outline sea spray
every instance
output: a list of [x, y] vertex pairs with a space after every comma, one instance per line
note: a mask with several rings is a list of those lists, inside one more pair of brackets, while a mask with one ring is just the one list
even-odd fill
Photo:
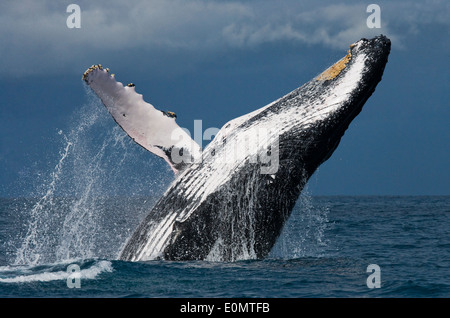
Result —
[[22, 244], [17, 252], [14, 264], [19, 265], [29, 264], [34, 265], [41, 261], [45, 261], [47, 250], [43, 247], [51, 245], [50, 238], [50, 231], [49, 224], [44, 221], [49, 219], [49, 210], [54, 204], [54, 195], [57, 183], [59, 181], [64, 161], [67, 157], [72, 143], [66, 140], [66, 145], [62, 153], [60, 153], [60, 158], [58, 163], [55, 167], [54, 171], [51, 172], [50, 179], [47, 190], [45, 193], [30, 210], [28, 229]]
[[216, 239], [209, 253], [206, 258], [207, 261], [216, 262], [221, 262], [225, 259], [233, 261], [256, 259], [257, 255], [255, 249], [256, 236], [255, 229], [255, 213], [257, 205], [257, 199], [256, 195], [259, 185], [257, 182], [253, 182], [260, 171], [259, 169], [253, 169], [248, 177], [243, 179], [238, 190], [230, 188], [221, 199], [223, 203], [215, 216], [221, 220], [222, 224], [227, 227], [228, 236], [223, 237], [219, 235]]
[[313, 197], [308, 191], [307, 186], [305, 186], [293, 210], [290, 218], [286, 223], [278, 240], [270, 254], [270, 258], [294, 259], [304, 257], [320, 257], [326, 249], [328, 242], [325, 233], [327, 228], [329, 207], [321, 205], [315, 203]]
[[38, 173], [49, 177], [36, 187], [34, 195], [36, 200], [32, 207], [20, 211], [27, 218], [26, 229], [18, 239], [21, 243], [15, 243], [18, 248], [12, 263], [18, 265], [32, 265], [65, 261], [69, 259], [104, 258], [115, 259], [125, 241], [167, 185], [170, 179], [171, 173], [167, 167], [134, 143], [113, 121], [95, 96], [87, 90], [89, 102], [71, 115], [68, 133], [59, 130], [58, 135], [61, 150], [58, 154], [58, 162], [52, 171]]

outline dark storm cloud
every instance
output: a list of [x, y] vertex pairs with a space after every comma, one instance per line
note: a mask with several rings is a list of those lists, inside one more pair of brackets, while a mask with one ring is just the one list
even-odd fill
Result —
[[[80, 61], [88, 55], [111, 52], [119, 55], [131, 50], [143, 49], [154, 54], [182, 50], [194, 52], [221, 51], [233, 48], [253, 48], [263, 44], [292, 42], [304, 45], [319, 45], [339, 50], [362, 37], [369, 37], [379, 33], [387, 34], [398, 48], [403, 48], [405, 36], [419, 33], [424, 25], [441, 25], [448, 29], [449, 4], [442, 1], [427, 1], [419, 3], [415, 1], [380, 1], [382, 20], [382, 29], [369, 29], [366, 24], [367, 17], [366, 4], [354, 1], [338, 4], [334, 1], [307, 2], [290, 0], [282, 1], [259, 0], [255, 1], [200, 1], [162, 0], [125, 2], [116, 0], [104, 2], [80, 1], [21, 1], [4, 1], [0, 6], [0, 54], [2, 61], [0, 65], [0, 76], [19, 76], [31, 74], [50, 74], [69, 64], [79, 71]], [[66, 25], [67, 14], [66, 9], [71, 2], [81, 6], [81, 29], [69, 29]], [[149, 59], [157, 57], [150, 54]]]

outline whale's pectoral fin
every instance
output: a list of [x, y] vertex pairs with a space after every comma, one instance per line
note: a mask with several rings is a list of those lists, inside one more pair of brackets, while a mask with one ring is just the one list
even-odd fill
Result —
[[82, 78], [98, 96], [106, 107], [117, 123], [135, 142], [151, 152], [161, 157], [167, 161], [175, 174], [200, 158], [201, 154], [200, 146], [194, 141], [186, 131], [179, 127], [175, 120], [177, 116], [172, 112], [166, 112], [158, 110], [150, 104], [144, 101], [141, 94], [136, 93], [134, 84], [129, 84], [125, 86], [121, 83], [116, 81], [114, 74], [110, 74], [109, 69], [104, 68], [100, 65], [92, 65], [84, 74]]

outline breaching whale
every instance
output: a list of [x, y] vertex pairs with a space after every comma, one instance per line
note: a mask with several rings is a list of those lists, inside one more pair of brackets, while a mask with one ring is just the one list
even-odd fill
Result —
[[143, 100], [142, 95], [136, 93], [134, 84], [125, 85], [116, 81], [114, 75], [100, 65], [93, 65], [83, 74], [83, 79], [100, 98], [114, 119], [135, 142], [167, 161], [175, 174], [175, 178], [166, 191], [127, 241], [119, 256], [121, 260], [142, 261], [155, 259], [174, 260], [209, 260], [232, 261], [252, 258], [257, 259], [266, 257], [274, 245], [304, 186], [316, 169], [331, 156], [352, 120], [357, 116], [381, 79], [390, 51], [390, 40], [382, 35], [369, 40], [364, 38], [351, 45], [346, 56], [307, 83], [268, 105], [226, 123], [203, 151], [176, 123], [176, 114], [158, 110]]

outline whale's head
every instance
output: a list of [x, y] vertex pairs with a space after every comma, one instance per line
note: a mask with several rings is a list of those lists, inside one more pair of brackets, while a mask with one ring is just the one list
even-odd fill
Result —
[[328, 159], [337, 147], [342, 137], [352, 121], [361, 111], [364, 104], [372, 94], [380, 81], [390, 52], [391, 41], [386, 37], [382, 35], [369, 40], [364, 38], [350, 45], [347, 55], [309, 82], [305, 84], [305, 93], [300, 95], [305, 99], [310, 99], [310, 101], [302, 104], [304, 115], [310, 119], [301, 126], [304, 138], [311, 140], [310, 144], [302, 144], [303, 155], [309, 157], [304, 159], [310, 175], [322, 163]]
[[[390, 50], [390, 40], [383, 35], [370, 39], [362, 39], [350, 45], [347, 54], [337, 62], [302, 86], [270, 104], [246, 115], [237, 118], [224, 125], [210, 147], [216, 147], [226, 139], [225, 153], [229, 152], [233, 147], [245, 150], [243, 141], [247, 135], [252, 147], [246, 148], [255, 151], [260, 155], [270, 149], [274, 150], [266, 161], [277, 165], [271, 169], [266, 169], [270, 175], [283, 175], [284, 180], [296, 175], [294, 183], [299, 183], [298, 176], [306, 181], [322, 162], [328, 159], [339, 144], [341, 138], [351, 122], [360, 112], [364, 104], [374, 91], [382, 76]], [[248, 170], [249, 164], [240, 164], [236, 161], [227, 169], [221, 169], [231, 174], [241, 168]], [[242, 163], [253, 154], [241, 154]], [[230, 146], [233, 141], [237, 146]], [[260, 136], [270, 136], [261, 139]]]
[[361, 111], [364, 104], [374, 91], [382, 76], [390, 50], [390, 40], [384, 36], [379, 36], [372, 39], [362, 39], [350, 45], [347, 53], [344, 57], [308, 82], [302, 86], [276, 101], [257, 111], [235, 120], [243, 127], [251, 126], [257, 129], [263, 127], [275, 127], [273, 139], [278, 142], [278, 155], [279, 173], [286, 180], [294, 178], [293, 184], [304, 184], [317, 168], [322, 163], [328, 159], [336, 148], [349, 125], [352, 121]]
[[[297, 193], [293, 197], [297, 196], [306, 182], [318, 167], [331, 156], [351, 122], [361, 111], [364, 104], [374, 91], [382, 76], [390, 50], [390, 40], [383, 35], [370, 39], [362, 39], [350, 45], [347, 55], [305, 84], [270, 104], [226, 123], [213, 140], [203, 152], [203, 167], [218, 179], [217, 187], [208, 187], [208, 193], [217, 192], [221, 185], [235, 176], [235, 180], [242, 180], [242, 176], [249, 174], [263, 174], [257, 178], [264, 184], [273, 184], [280, 183], [277, 188], [295, 188]], [[190, 170], [198, 170], [197, 165]]]

